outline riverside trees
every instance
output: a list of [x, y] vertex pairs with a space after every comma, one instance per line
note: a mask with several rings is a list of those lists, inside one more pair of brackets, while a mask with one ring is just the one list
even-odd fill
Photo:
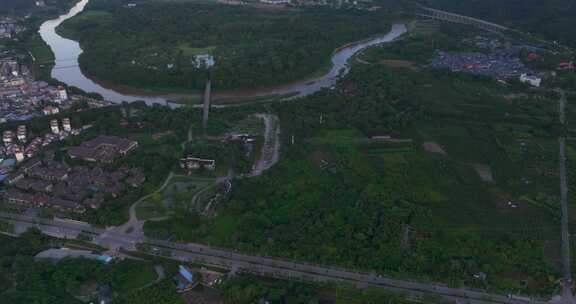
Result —
[[87, 11], [63, 24], [59, 31], [65, 35], [80, 41], [84, 52], [79, 61], [84, 71], [98, 78], [132, 86], [162, 89], [202, 89], [207, 76], [205, 71], [196, 67], [192, 59], [199, 54], [210, 54], [215, 56], [216, 64], [213, 68], [213, 85], [219, 89], [237, 89], [279, 84], [306, 77], [327, 65], [334, 49], [350, 42], [368, 38], [372, 35], [386, 33], [390, 28], [385, 13], [350, 10], [307, 9], [263, 10], [248, 6], [243, 7], [193, 2], [144, 2], [133, 8], [125, 8], [113, 0], [95, 0], [90, 3]]

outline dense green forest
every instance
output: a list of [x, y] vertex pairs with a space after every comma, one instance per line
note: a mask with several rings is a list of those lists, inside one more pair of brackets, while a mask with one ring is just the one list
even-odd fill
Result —
[[[230, 279], [218, 287], [226, 303], [243, 304], [252, 304], [264, 299], [270, 303], [275, 304], [297, 304], [336, 303], [391, 304], [407, 304], [411, 302], [402, 295], [395, 294], [376, 288], [358, 289], [352, 285], [344, 284], [308, 284], [297, 282], [291, 282], [261, 278], [248, 275], [242, 275]], [[436, 303], [436, 301], [430, 301], [426, 303]]]
[[207, 72], [194, 66], [193, 57], [199, 54], [213, 54], [217, 63], [212, 70], [214, 86], [218, 89], [250, 88], [284, 83], [308, 76], [327, 66], [330, 55], [334, 49], [349, 42], [365, 39], [373, 35], [387, 32], [389, 28], [388, 20], [382, 12], [371, 12], [351, 10], [309, 9], [263, 10], [248, 6], [232, 6], [198, 2], [143, 2], [132, 8], [127, 8], [120, 2], [105, 0], [92, 0], [89, 5], [87, 11], [64, 23], [58, 30], [65, 35], [80, 41], [84, 52], [80, 58], [80, 63], [84, 71], [98, 78], [127, 85], [152, 89], [187, 89], [197, 90], [203, 88], [207, 76]]
[[[40, 251], [62, 243], [61, 241], [42, 235], [37, 231], [30, 231], [17, 238], [0, 236], [0, 303], [19, 304], [39, 303], [50, 304], [75, 304], [82, 303], [79, 298], [92, 299], [98, 295], [97, 287], [105, 284], [111, 288], [111, 296], [129, 294], [133, 290], [156, 279], [156, 274], [150, 264], [134, 261], [124, 261], [114, 265], [107, 265], [98, 261], [79, 258], [66, 258], [55, 264], [51, 261], [34, 260], [34, 256]], [[176, 294], [173, 288], [165, 288], [158, 290], [151, 289], [147, 294], [151, 301], [172, 295], [172, 299]], [[123, 301], [119, 303], [144, 303], [137, 301]], [[159, 301], [150, 303], [163, 303]], [[173, 301], [168, 303], [177, 303]]]
[[[196, 231], [192, 239], [216, 245], [234, 247], [244, 251], [375, 271], [398, 276], [445, 282], [450, 284], [545, 294], [554, 292], [556, 271], [552, 252], [559, 250], [548, 243], [557, 240], [556, 167], [555, 114], [554, 98], [546, 104], [528, 95], [522, 97], [523, 87], [504, 86], [489, 78], [431, 70], [392, 69], [379, 64], [365, 65], [356, 65], [335, 90], [321, 92], [302, 101], [277, 104], [272, 107], [280, 115], [285, 146], [280, 163], [262, 177], [237, 181], [232, 199], [217, 218], [192, 227]], [[369, 140], [374, 135], [391, 135], [396, 141]], [[488, 168], [494, 179], [483, 180], [483, 168]], [[473, 275], [480, 272], [488, 274], [486, 281], [475, 279]], [[519, 208], [507, 206], [509, 201], [519, 204]], [[519, 94], [517, 98], [507, 99], [508, 94]]]
[[0, 0], [0, 14], [7, 13], [13, 13], [18, 15], [28, 13], [34, 10], [43, 10], [62, 9], [69, 8], [74, 3], [78, 0], [45, 0], [46, 7], [36, 7], [36, 0]]
[[483, 1], [471, 0], [424, 0], [421, 2], [433, 7], [481, 18], [535, 33], [548, 40], [556, 40], [567, 45], [576, 46], [576, 5], [576, 1], [572, 0], [487, 0]]

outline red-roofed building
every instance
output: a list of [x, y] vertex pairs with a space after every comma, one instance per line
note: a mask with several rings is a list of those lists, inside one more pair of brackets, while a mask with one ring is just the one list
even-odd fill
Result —
[[565, 61], [561, 61], [558, 65], [558, 70], [572, 70], [574, 69], [574, 65], [573, 62]]

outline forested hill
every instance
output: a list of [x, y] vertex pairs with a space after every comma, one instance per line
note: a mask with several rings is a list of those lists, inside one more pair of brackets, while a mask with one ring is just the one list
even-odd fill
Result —
[[557, 40], [567, 45], [576, 46], [576, 0], [422, 0], [421, 2], [431, 7], [442, 9], [462, 14], [485, 19], [505, 25], [515, 27], [530, 32], [536, 33], [546, 38], [553, 40]]
[[36, 0], [0, 0], [0, 15], [5, 14], [14, 14], [21, 15], [30, 13], [36, 10], [40, 9], [44, 11], [51, 11], [55, 9], [62, 10], [66, 9], [70, 7], [79, 0], [44, 0], [45, 7], [36, 7]]
[[35, 6], [35, 1], [33, 0], [0, 0], [0, 13], [3, 13], [8, 12], [12, 10], [25, 9], [29, 9]]
[[213, 85], [219, 89], [238, 89], [280, 84], [307, 77], [326, 66], [334, 49], [347, 43], [368, 38], [389, 31], [389, 19], [384, 11], [371, 12], [356, 10], [302, 9], [259, 9], [248, 6], [231, 6], [207, 2], [185, 1], [164, 2], [146, 1], [138, 3], [137, 7], [128, 8], [116, 1], [106, 0], [92, 0], [84, 13], [67, 21], [58, 29], [64, 36], [79, 40], [84, 52], [80, 58], [82, 69], [90, 75], [116, 83], [150, 89], [202, 89], [207, 75], [192, 63], [197, 54], [212, 54], [216, 60]]

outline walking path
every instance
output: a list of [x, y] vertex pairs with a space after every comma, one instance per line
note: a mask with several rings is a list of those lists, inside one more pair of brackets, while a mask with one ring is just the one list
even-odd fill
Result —
[[[566, 141], [565, 134], [562, 134], [559, 138], [559, 164], [560, 186], [561, 223], [561, 242], [562, 240], [561, 250], [563, 269], [563, 282], [562, 280], [563, 290], [562, 303], [576, 303], [572, 293], [571, 255], [570, 250], [569, 218], [568, 207], [568, 188], [566, 162]], [[561, 124], [565, 125], [566, 121], [565, 117], [566, 99], [566, 95], [564, 91], [560, 91], [561, 95], [559, 102], [559, 119]]]
[[174, 173], [170, 172], [166, 179], [159, 189], [141, 198], [132, 205], [129, 210], [129, 221], [125, 224], [118, 226], [118, 230], [124, 233], [128, 233], [129, 228], [133, 228], [131, 233], [136, 234], [143, 234], [142, 229], [144, 222], [143, 220], [138, 220], [137, 216], [137, 212], [136, 210], [138, 205], [142, 202], [149, 198], [153, 195], [162, 191], [166, 188], [170, 181], [174, 177]]

